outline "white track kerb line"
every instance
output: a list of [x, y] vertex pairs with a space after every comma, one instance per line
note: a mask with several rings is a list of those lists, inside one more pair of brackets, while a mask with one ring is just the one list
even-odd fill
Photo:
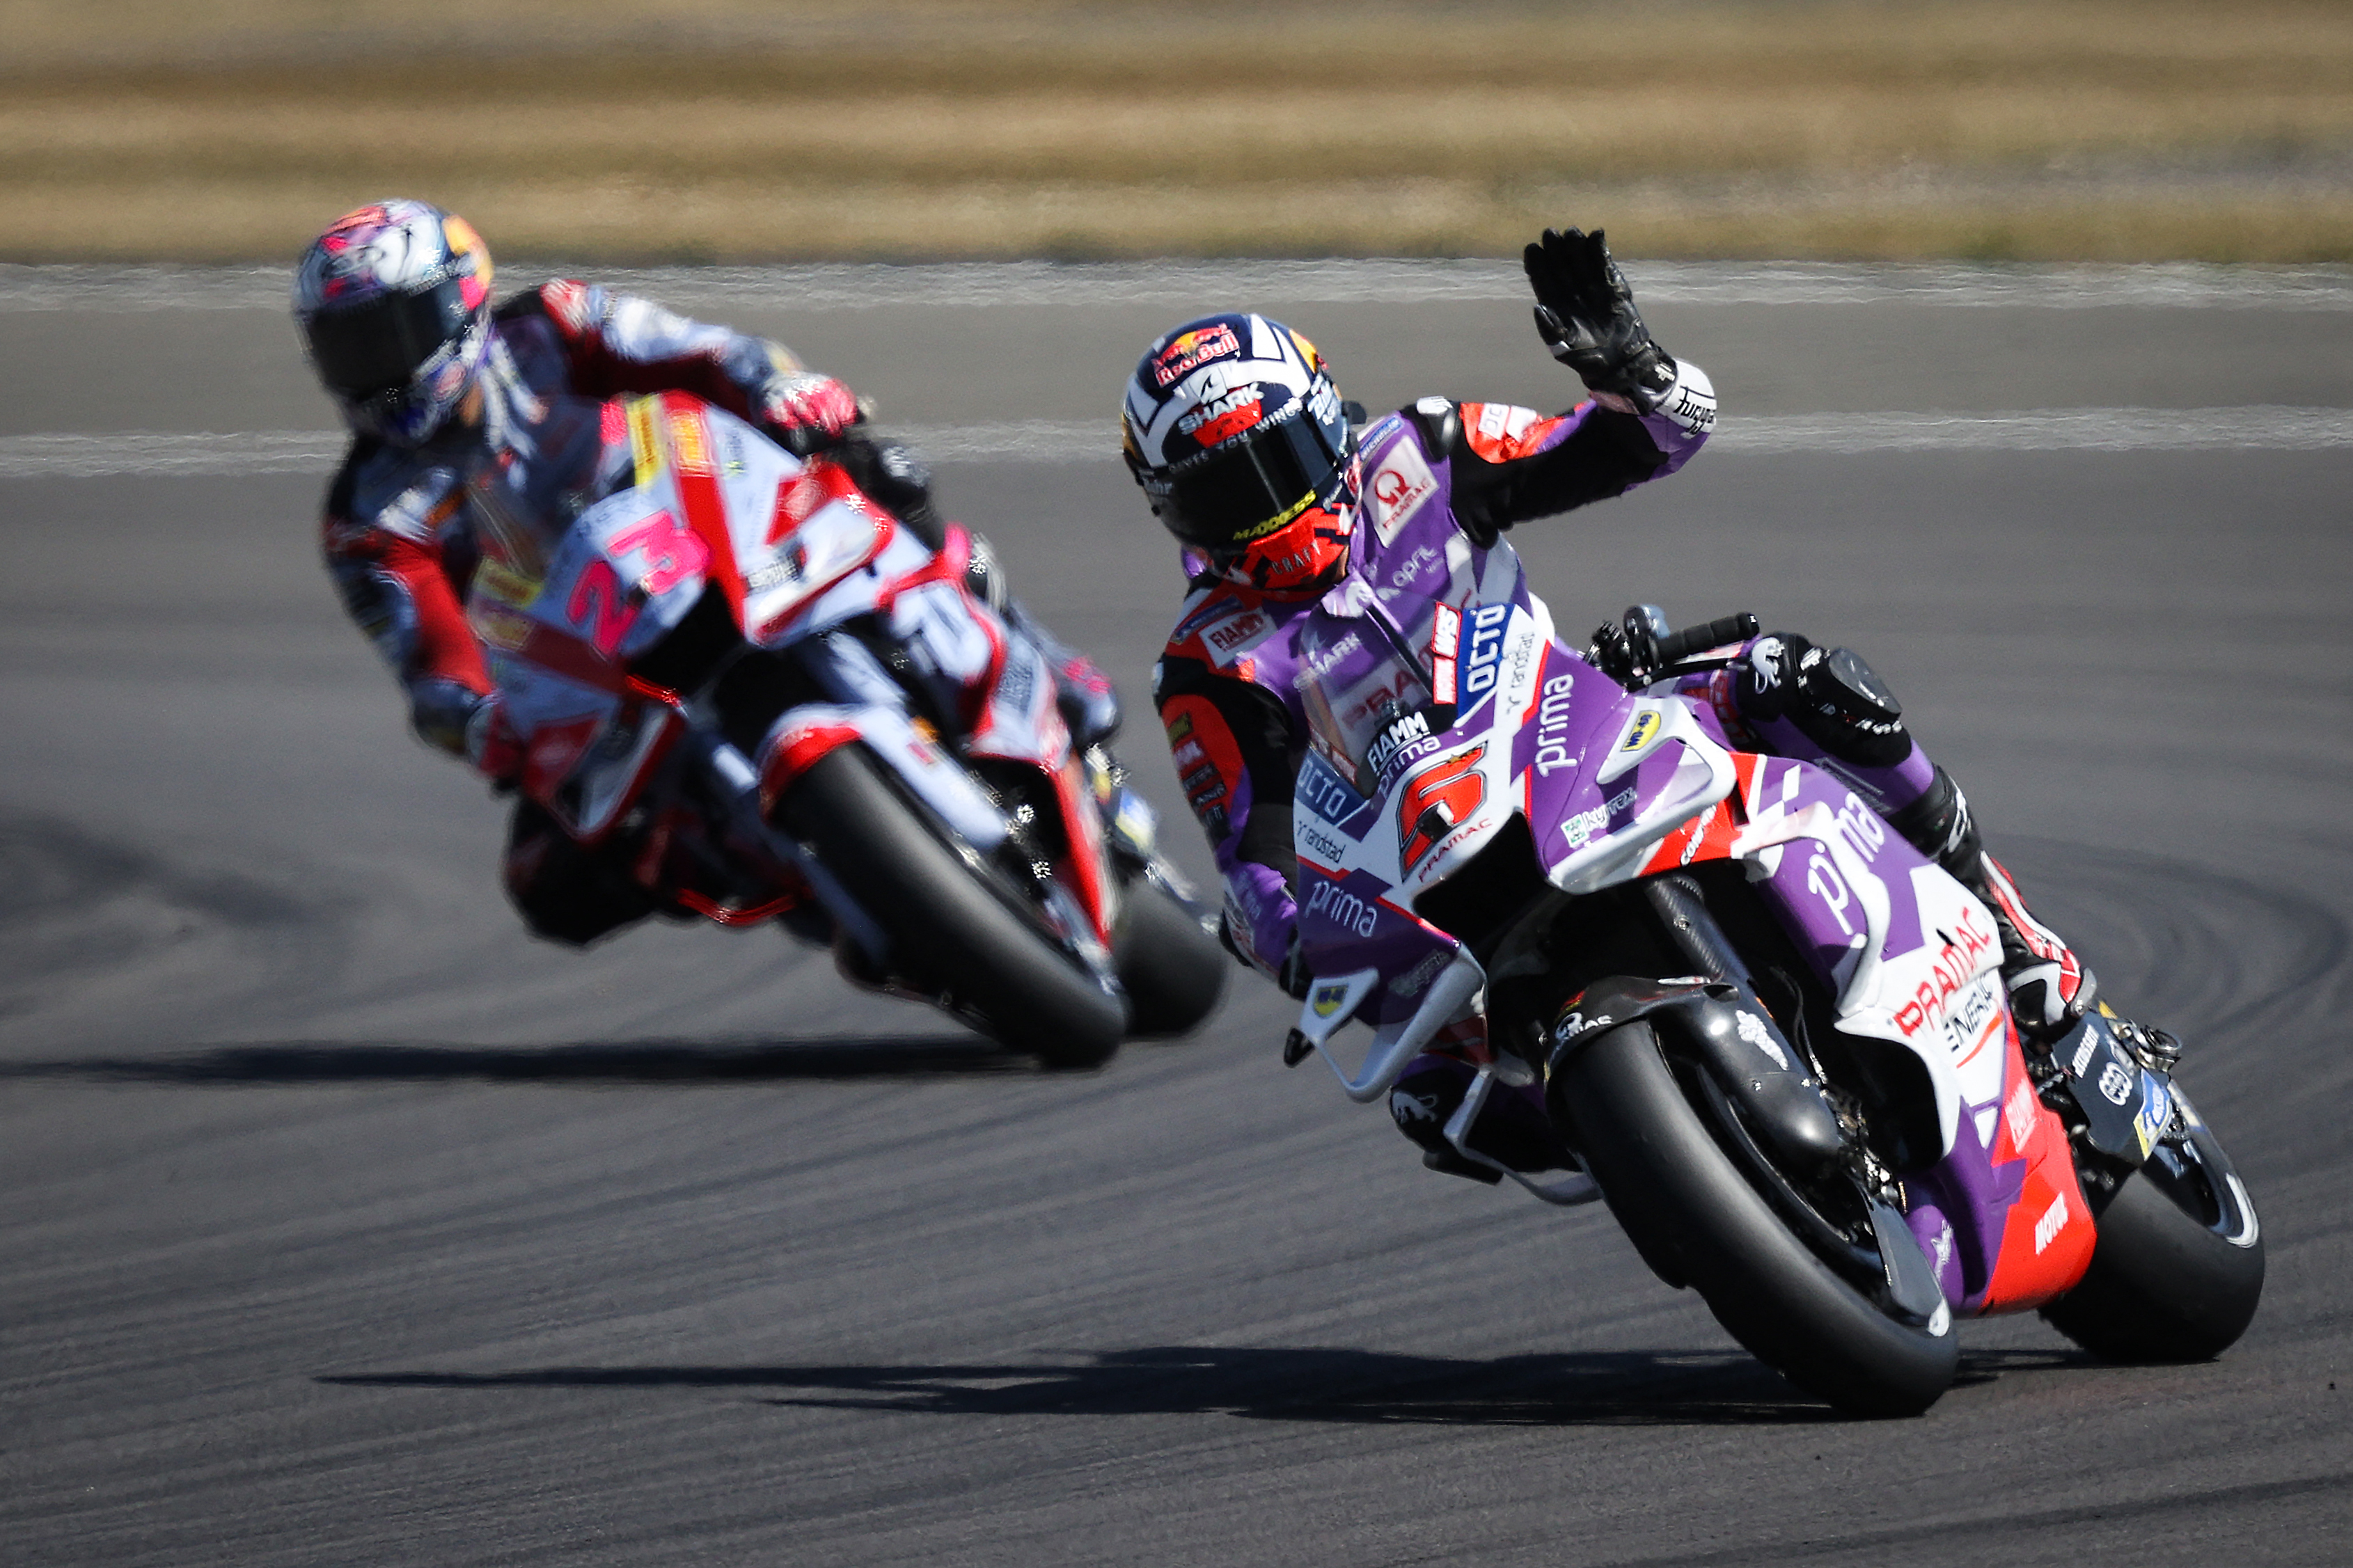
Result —
[[[2004, 414], [1892, 413], [1729, 417], [1709, 443], [1719, 455], [1750, 455], [2038, 451], [2042, 452], [2315, 451], [2353, 448], [2353, 409], [2243, 406], [2204, 409], [2073, 408]], [[38, 434], [0, 437], [0, 479], [200, 477], [311, 473], [323, 479], [342, 458], [346, 438], [327, 430], [224, 433]], [[878, 428], [935, 461], [1116, 462], [1117, 428], [1106, 420]]]
[[[1526, 282], [1514, 260], [1371, 259], [1062, 263], [848, 264], [623, 268], [511, 264], [511, 279], [584, 275], [625, 290], [685, 305], [818, 310], [1008, 305], [1111, 305], [1196, 300], [1206, 290], [1274, 303], [1423, 303], [1452, 300], [1525, 302]], [[1626, 268], [1644, 302], [1708, 305], [1863, 305], [1890, 303], [1956, 308], [2109, 308], [2353, 311], [2353, 268], [2251, 268], [2206, 265], [2049, 266], [1668, 263], [1634, 260]], [[0, 311], [286, 309], [291, 295], [288, 268], [0, 264]]]

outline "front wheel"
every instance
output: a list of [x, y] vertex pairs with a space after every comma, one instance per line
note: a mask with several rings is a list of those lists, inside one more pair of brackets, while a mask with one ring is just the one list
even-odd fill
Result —
[[1124, 885], [1114, 945], [1115, 967], [1131, 1002], [1133, 1036], [1166, 1037], [1188, 1034], [1204, 1021], [1219, 1002], [1232, 963], [1187, 905], [1162, 885], [1140, 875]]
[[2210, 1361], [2238, 1340], [2256, 1311], [2266, 1270], [2260, 1227], [2246, 1191], [2211, 1132], [2194, 1121], [2182, 1133], [2161, 1141], [2146, 1163], [2125, 1177], [2096, 1214], [2096, 1247], [2086, 1276], [2072, 1291], [2041, 1310], [2045, 1321], [2095, 1356], [2120, 1363]]
[[787, 788], [776, 811], [781, 826], [814, 854], [886, 933], [895, 952], [962, 1006], [980, 1015], [997, 1038], [1060, 1069], [1098, 1066], [1114, 1054], [1128, 1024], [1124, 999], [1104, 990], [1077, 959], [1062, 951], [1039, 922], [986, 881], [987, 869], [971, 866], [926, 823], [860, 747], [845, 744], [818, 761]]
[[1717, 1320], [1742, 1345], [1799, 1385], [1848, 1414], [1873, 1416], [1917, 1415], [1938, 1399], [1957, 1372], [1957, 1353], [1950, 1312], [1940, 1309], [1924, 1324], [1911, 1323], [1824, 1261], [1734, 1162], [1704, 1123], [1647, 1023], [1620, 1026], [1583, 1047], [1565, 1067], [1556, 1092], [1573, 1121], [1586, 1159], [1611, 1209], [1646, 1259], [1665, 1277], [1696, 1288]]

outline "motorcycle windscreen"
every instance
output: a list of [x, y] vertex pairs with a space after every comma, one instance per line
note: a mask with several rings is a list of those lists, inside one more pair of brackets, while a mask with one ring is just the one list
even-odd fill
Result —
[[1425, 669], [1401, 651], [1370, 616], [1343, 619], [1317, 611], [1301, 635], [1301, 695], [1309, 722], [1309, 746], [1361, 796], [1375, 796], [1387, 772], [1444, 728]]

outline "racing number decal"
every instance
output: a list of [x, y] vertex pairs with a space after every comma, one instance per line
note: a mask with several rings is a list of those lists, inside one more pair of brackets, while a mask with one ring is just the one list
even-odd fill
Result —
[[1399, 810], [1401, 870], [1409, 871], [1448, 832], [1470, 819], [1484, 801], [1485, 777], [1477, 769], [1487, 747], [1482, 743], [1467, 752], [1442, 761], [1421, 773], [1403, 791]]
[[659, 596], [688, 577], [702, 574], [709, 561], [709, 549], [700, 537], [679, 524], [668, 511], [659, 511], [610, 538], [607, 548], [614, 556], [643, 552], [648, 560], [638, 584], [649, 596]]
[[617, 575], [606, 560], [600, 558], [591, 561], [578, 577], [565, 606], [566, 616], [598, 652], [609, 659], [616, 657], [618, 647], [636, 616], [636, 609], [626, 601]]

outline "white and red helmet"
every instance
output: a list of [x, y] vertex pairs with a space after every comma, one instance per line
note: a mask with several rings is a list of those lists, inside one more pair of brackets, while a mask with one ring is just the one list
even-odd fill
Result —
[[1190, 321], [1157, 341], [1143, 357], [1126, 386], [1122, 424], [1125, 458], [1164, 527], [1201, 554], [1224, 580], [1273, 594], [1322, 591], [1345, 575], [1358, 503], [1357, 461], [1346, 414], [1321, 356], [1304, 336], [1259, 315], [1229, 313]]
[[419, 200], [390, 199], [361, 207], [334, 221], [305, 251], [294, 277], [294, 313], [313, 368], [353, 429], [401, 447], [420, 444], [446, 421], [471, 387], [488, 349], [492, 266], [487, 247], [467, 222]]

